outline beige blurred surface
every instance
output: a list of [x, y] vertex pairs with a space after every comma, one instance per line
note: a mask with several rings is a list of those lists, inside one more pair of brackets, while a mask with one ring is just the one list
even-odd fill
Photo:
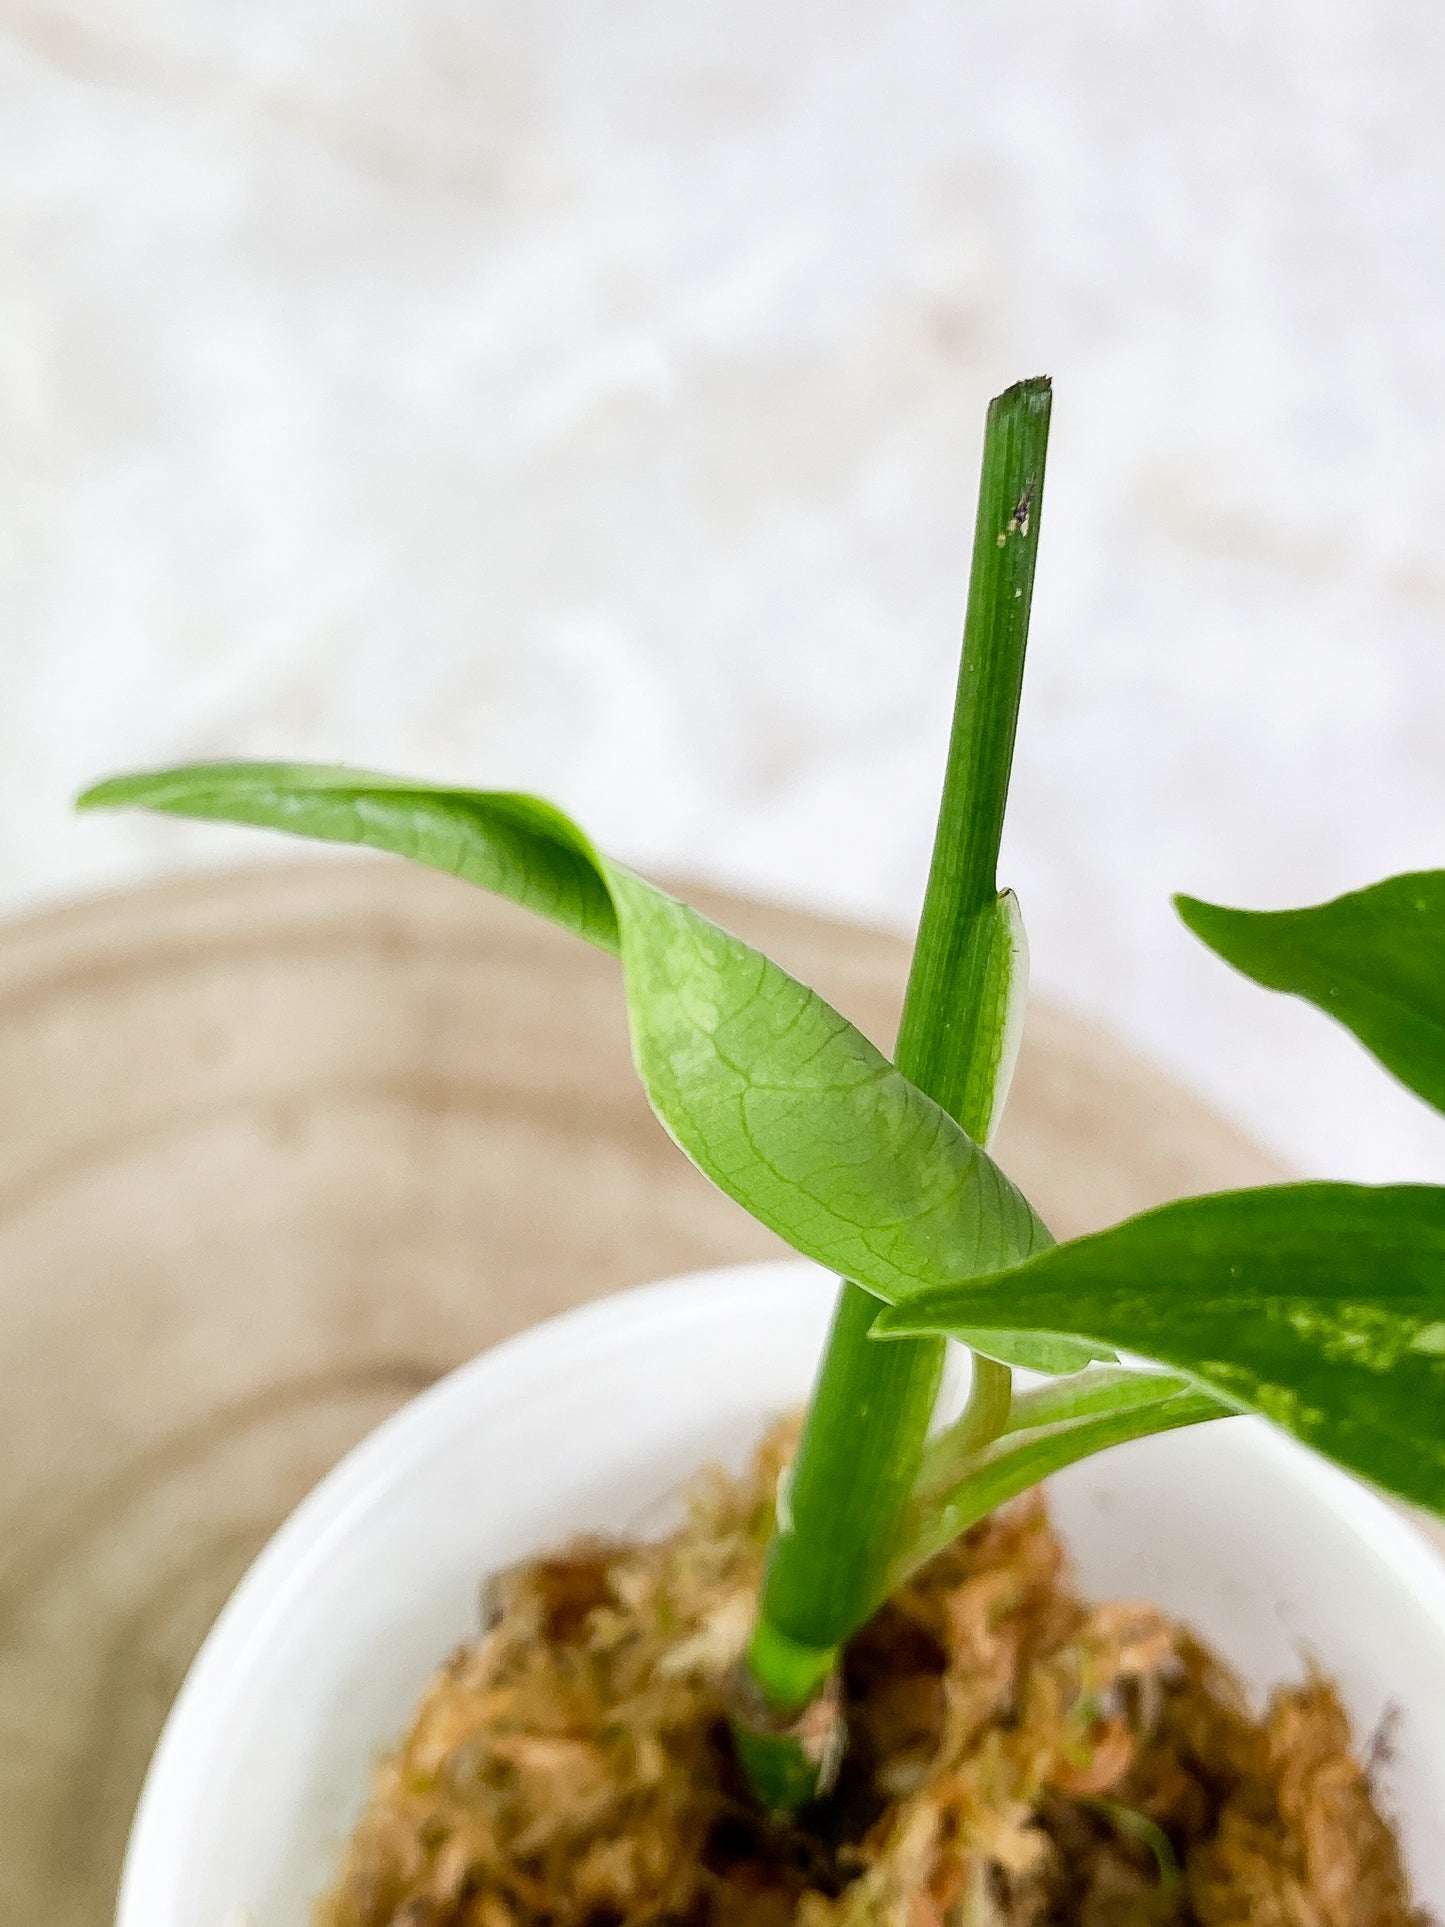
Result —
[[[445, 879], [382, 862], [296, 866], [148, 889], [12, 926], [0, 934], [0, 1460], [0, 1920], [94, 1927], [108, 1918], [124, 1836], [147, 1757], [182, 1672], [231, 1585], [275, 1524], [352, 1442], [436, 1375], [526, 1324], [603, 1292], [689, 1267], [768, 1255], [775, 1243], [693, 1172], [650, 1116], [631, 1075], [614, 965], [569, 938]], [[1274, 1167], [1182, 1092], [1079, 1023], [1044, 1008], [1033, 1012], [1001, 1155], [1059, 1233], [1071, 1233], [1189, 1189], [1271, 1179]], [[895, 939], [733, 900], [707, 898], [707, 908], [768, 947], [886, 1045], [891, 1035], [907, 953]]]

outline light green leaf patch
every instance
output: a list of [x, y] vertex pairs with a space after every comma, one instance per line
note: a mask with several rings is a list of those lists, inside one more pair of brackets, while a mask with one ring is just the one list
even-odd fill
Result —
[[1398, 1079], [1437, 1110], [1445, 1111], [1445, 871], [1404, 874], [1315, 907], [1271, 913], [1230, 909], [1182, 896], [1174, 900], [1185, 925], [1236, 969], [1264, 987], [1303, 997], [1347, 1027]]
[[[570, 818], [533, 796], [445, 788], [349, 769], [283, 764], [214, 764], [116, 778], [86, 793], [82, 808], [142, 807], [175, 815], [240, 822], [399, 854], [507, 897], [620, 958], [635, 1062], [652, 1106], [676, 1142], [717, 1185], [802, 1253], [890, 1301], [961, 1276], [1016, 1264], [1050, 1242], [1033, 1209], [981, 1148], [832, 1007], [757, 950], [599, 853]], [[986, 1348], [997, 1357], [1047, 1370], [1070, 1370], [1108, 1350], [1086, 1342], [989, 1329]]]
[[1098, 1234], [1044, 1251], [1004, 1274], [926, 1290], [879, 1316], [880, 1334], [947, 1332], [1010, 1313], [1011, 1322], [1127, 1346], [1189, 1375], [1238, 1408], [1258, 1411], [1352, 1471], [1439, 1513], [1445, 1510], [1445, 1191], [1437, 1187], [1307, 1184], [1212, 1195], [1169, 1205]]

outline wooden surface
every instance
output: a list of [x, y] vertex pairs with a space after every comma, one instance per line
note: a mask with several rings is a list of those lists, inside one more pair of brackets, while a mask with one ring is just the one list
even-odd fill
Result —
[[[690, 1267], [770, 1255], [777, 1244], [688, 1167], [648, 1112], [632, 1077], [614, 964], [570, 938], [446, 879], [385, 862], [275, 867], [101, 900], [0, 931], [0, 1854], [0, 1921], [94, 1927], [108, 1920], [124, 1837], [147, 1757], [185, 1667], [230, 1587], [279, 1520], [351, 1444], [433, 1377], [520, 1327], [600, 1293]], [[1192, 1189], [1265, 1181], [1279, 1173], [1193, 1100], [1078, 1021], [1034, 1009], [999, 1156], [1062, 1236]], [[907, 958], [898, 940], [690, 891], [703, 906], [775, 954], [888, 1046]]]

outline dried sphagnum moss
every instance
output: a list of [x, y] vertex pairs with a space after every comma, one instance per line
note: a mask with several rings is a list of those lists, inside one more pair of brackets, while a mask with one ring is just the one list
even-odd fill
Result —
[[1067, 1586], [1061, 1550], [1037, 1498], [1007, 1509], [935, 1559], [850, 1644], [844, 1680], [851, 1745], [835, 1797], [805, 1828], [761, 1818], [733, 1772], [725, 1731], [726, 1684], [746, 1641], [785, 1437], [774, 1436], [743, 1480], [711, 1475], [694, 1489], [685, 1526], [656, 1544], [580, 1544], [510, 1574], [495, 1588], [495, 1623], [436, 1676], [398, 1753], [384, 1764], [317, 1927], [987, 1927], [1415, 1927], [1391, 1831], [1377, 1814], [1334, 1690], [1318, 1676], [1279, 1695], [1258, 1721], [1223, 1667], [1147, 1605], [1084, 1606]]

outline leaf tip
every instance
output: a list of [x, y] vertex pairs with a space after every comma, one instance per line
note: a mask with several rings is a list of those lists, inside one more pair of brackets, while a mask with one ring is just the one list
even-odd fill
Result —
[[125, 778], [111, 777], [88, 786], [75, 797], [73, 807], [77, 813], [82, 813], [119, 807], [124, 799], [121, 793]]
[[1210, 948], [1217, 948], [1217, 939], [1221, 933], [1221, 927], [1228, 929], [1230, 919], [1241, 914], [1183, 892], [1172, 894], [1171, 903], [1176, 913], [1187, 929]]

